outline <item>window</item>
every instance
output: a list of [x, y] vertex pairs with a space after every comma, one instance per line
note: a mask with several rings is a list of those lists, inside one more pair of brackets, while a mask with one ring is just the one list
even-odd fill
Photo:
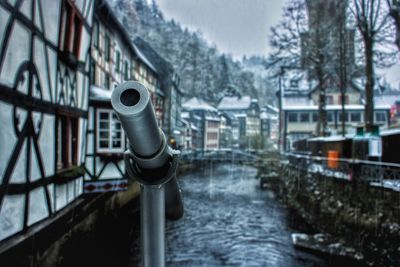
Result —
[[119, 51], [116, 51], [116, 63], [115, 61], [116, 68], [116, 72], [119, 73], [121, 69], [120, 66], [120, 56], [121, 56]]
[[104, 52], [105, 60], [107, 63], [110, 59], [110, 57], [111, 43], [110, 38], [108, 34], [105, 37], [105, 41]]
[[381, 111], [377, 112], [375, 112], [375, 122], [386, 122], [386, 116], [385, 112]]
[[297, 115], [299, 114], [295, 113], [289, 113], [288, 116], [288, 121], [291, 122], [298, 122], [298, 117]]
[[111, 110], [98, 110], [97, 115], [97, 151], [101, 153], [123, 152], [124, 148], [124, 135], [122, 130], [121, 125], [115, 113]]
[[207, 140], [217, 140], [218, 138], [218, 134], [215, 132], [210, 132], [208, 133], [207, 134]]
[[293, 88], [298, 88], [299, 82], [300, 81], [296, 80], [292, 79], [291, 81], [290, 79], [290, 87]]
[[312, 122], [317, 122], [318, 120], [318, 113], [314, 112], [312, 114]]
[[78, 117], [72, 117], [62, 115], [58, 117], [57, 126], [57, 168], [58, 170], [78, 165], [78, 161]]
[[71, 1], [67, 0], [63, 2], [63, 6], [61, 18], [61, 26], [59, 42], [59, 46], [61, 51], [68, 52], [75, 55], [76, 58], [79, 58], [80, 47], [82, 30], [83, 24], [82, 19], [80, 15]]
[[330, 122], [334, 122], [334, 114], [332, 112], [328, 112], [327, 115], [327, 121]]
[[111, 76], [107, 73], [106, 72], [103, 86], [106, 89], [110, 90], [112, 89], [111, 86], [112, 81]]
[[91, 83], [92, 84], [96, 85], [96, 65], [95, 61], [92, 61], [91, 66], [90, 72], [92, 73], [90, 75]]
[[208, 128], [219, 128], [219, 123], [215, 121], [209, 121], [207, 122]]
[[[344, 115], [344, 121], [347, 122], [349, 121], [349, 115], [350, 114], [346, 113]], [[343, 115], [340, 111], [339, 116], [339, 122], [342, 122], [343, 120]]]
[[310, 116], [308, 115], [311, 115], [307, 112], [303, 112], [301, 113], [300, 114], [300, 122], [309, 122], [310, 120]]
[[93, 43], [94, 47], [98, 48], [99, 47], [100, 31], [100, 27], [98, 22], [97, 19], [94, 23], [93, 28]]
[[361, 122], [361, 113], [359, 112], [351, 112], [350, 115], [350, 121], [353, 122]]
[[124, 71], [125, 75], [125, 80], [129, 80], [130, 79], [129, 66], [128, 61], [125, 61], [125, 73]]

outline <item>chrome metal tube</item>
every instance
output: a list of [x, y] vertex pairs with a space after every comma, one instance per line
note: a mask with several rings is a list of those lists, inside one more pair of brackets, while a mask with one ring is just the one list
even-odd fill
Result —
[[141, 185], [141, 227], [142, 261], [142, 266], [147, 267], [165, 267], [165, 204], [164, 185], [155, 186], [145, 185]]

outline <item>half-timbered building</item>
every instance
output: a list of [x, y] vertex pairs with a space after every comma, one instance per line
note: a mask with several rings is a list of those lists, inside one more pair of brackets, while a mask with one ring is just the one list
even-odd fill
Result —
[[116, 191], [126, 189], [127, 185], [124, 164], [122, 155], [127, 146], [127, 141], [119, 121], [111, 106], [111, 94], [116, 85], [129, 80], [137, 80], [143, 83], [149, 90], [158, 115], [162, 116], [162, 110], [157, 109], [161, 96], [157, 97], [158, 83], [156, 69], [138, 48], [134, 46], [123, 26], [118, 20], [110, 7], [105, 0], [97, 0], [95, 4], [91, 49], [91, 76], [89, 118], [89, 124], [87, 134], [88, 143], [86, 153], [85, 192], [93, 192]]
[[10, 238], [21, 233], [26, 237], [33, 226], [50, 219], [81, 195], [84, 169], [88, 104], [89, 88], [89, 54], [93, 5], [93, 0], [1, 0], [0, 5], [0, 222], [0, 241]]

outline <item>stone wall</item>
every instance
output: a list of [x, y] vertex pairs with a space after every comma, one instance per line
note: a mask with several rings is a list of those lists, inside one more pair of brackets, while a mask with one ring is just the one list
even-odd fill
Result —
[[[345, 244], [353, 247], [362, 252], [368, 264], [383, 266], [397, 266], [400, 258], [400, 194], [393, 191], [371, 187], [361, 181], [351, 182], [302, 171], [287, 164], [282, 164], [277, 170], [277, 175], [268, 176], [269, 187], [274, 190], [285, 204], [316, 231], [321, 231], [332, 235]], [[271, 162], [260, 167], [260, 176], [273, 172]]]

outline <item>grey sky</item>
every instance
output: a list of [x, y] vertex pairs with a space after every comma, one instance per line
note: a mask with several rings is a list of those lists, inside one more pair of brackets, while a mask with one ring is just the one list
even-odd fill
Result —
[[269, 28], [279, 21], [281, 14], [283, 0], [156, 0], [167, 18], [173, 18], [193, 30], [198, 29], [202, 31], [205, 38], [212, 43], [215, 43], [221, 52], [231, 53], [234, 57], [239, 58], [246, 54], [247, 55], [261, 54], [266, 55], [268, 51], [268, 40]]
[[[168, 18], [173, 18], [181, 23], [181, 25], [186, 26], [193, 30], [199, 29], [210, 43], [214, 43], [218, 46], [219, 51], [232, 54], [235, 58], [240, 58], [244, 55], [253, 55], [257, 54], [266, 56], [270, 50], [268, 40], [269, 28], [279, 22], [282, 14], [282, 8], [285, 0], [156, 0], [164, 14]], [[400, 89], [400, 63], [388, 70], [378, 70], [378, 73], [383, 74], [392, 85]]]

